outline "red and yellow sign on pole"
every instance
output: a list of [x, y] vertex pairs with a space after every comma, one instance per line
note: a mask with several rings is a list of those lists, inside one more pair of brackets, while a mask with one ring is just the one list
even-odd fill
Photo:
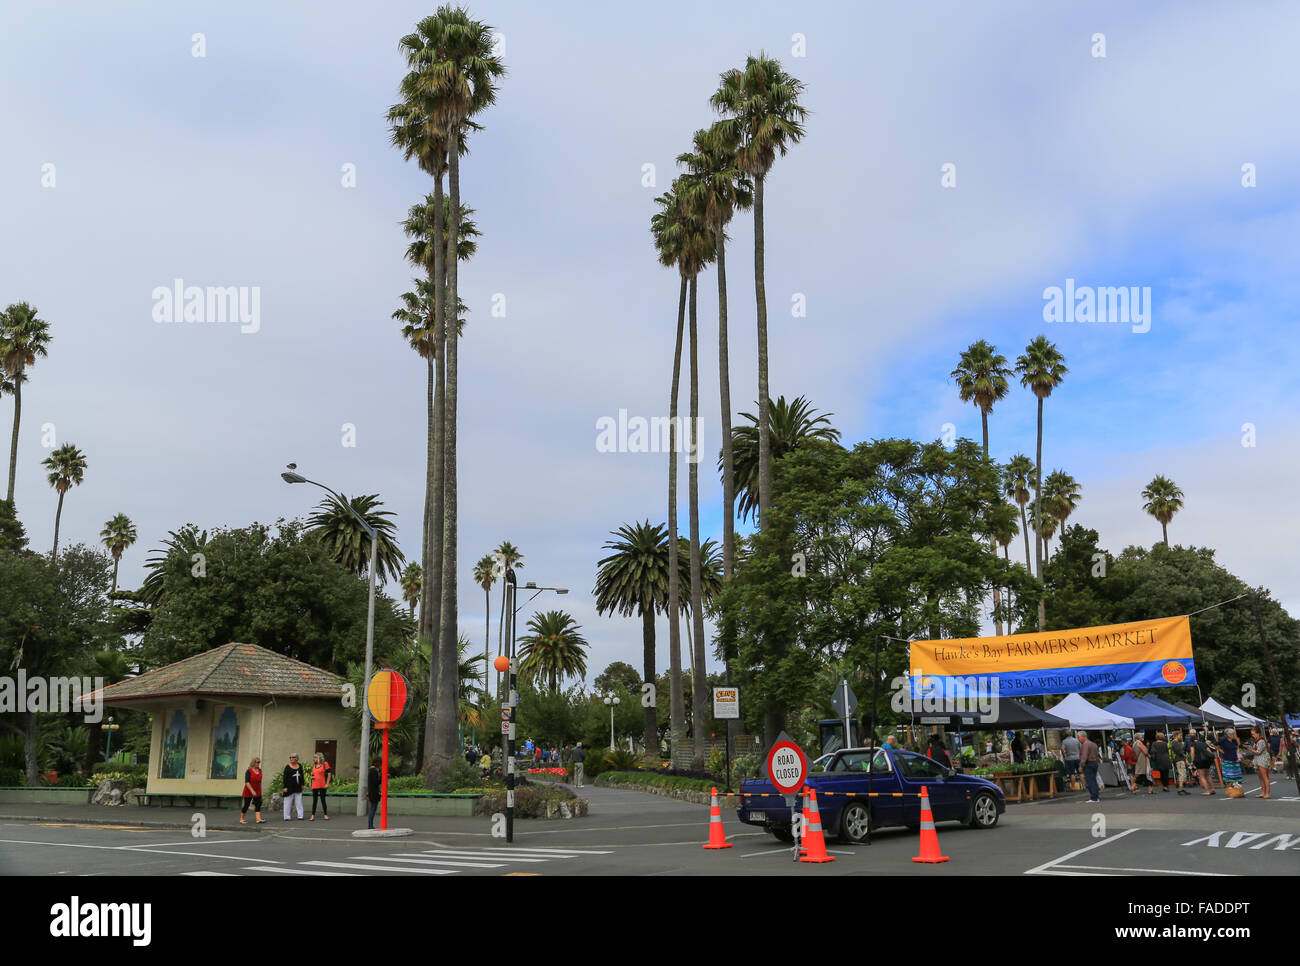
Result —
[[389, 755], [389, 736], [392, 725], [401, 717], [406, 703], [408, 690], [406, 681], [399, 673], [390, 669], [385, 669], [374, 673], [366, 692], [367, 709], [377, 729], [381, 730], [383, 741], [381, 783], [381, 829], [387, 830], [388, 767]]

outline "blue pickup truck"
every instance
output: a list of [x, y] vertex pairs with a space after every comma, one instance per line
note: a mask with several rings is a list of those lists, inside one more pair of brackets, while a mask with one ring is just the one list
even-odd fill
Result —
[[[958, 821], [975, 828], [992, 828], [1005, 810], [1005, 795], [997, 785], [985, 779], [956, 772], [922, 755], [883, 747], [845, 749], [823, 757], [812, 764], [806, 784], [816, 789], [823, 830], [846, 842], [861, 842], [869, 829], [893, 826], [920, 827], [920, 788], [927, 787], [935, 822]], [[781, 841], [792, 841], [790, 809], [766, 778], [740, 782], [738, 816], [741, 822], [762, 827]]]

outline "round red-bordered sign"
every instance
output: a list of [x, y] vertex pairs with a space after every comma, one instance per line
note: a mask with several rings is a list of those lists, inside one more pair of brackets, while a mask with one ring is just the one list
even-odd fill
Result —
[[769, 751], [766, 764], [769, 780], [781, 793], [789, 795], [795, 794], [804, 785], [808, 772], [808, 761], [801, 748], [793, 741], [786, 740], [776, 742]]

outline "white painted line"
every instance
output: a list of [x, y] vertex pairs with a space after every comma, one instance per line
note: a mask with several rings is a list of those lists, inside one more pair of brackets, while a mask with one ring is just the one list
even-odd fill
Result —
[[228, 859], [238, 861], [252, 861], [277, 862], [281, 860], [275, 860], [255, 858], [159, 849], [136, 846], [109, 846], [74, 843], [41, 842], [37, 841], [0, 839], [0, 844], [17, 844], [122, 851], [148, 852], [154, 854], [188, 855], [207, 858]]
[[213, 871], [194, 871], [181, 873], [181, 875], [190, 876], [234, 876], [239, 874], [237, 873], [232, 873]]
[[745, 854], [741, 856], [742, 859], [746, 858], [776, 854], [785, 854], [789, 855], [792, 851], [793, 845], [789, 847]]
[[1055, 868], [1072, 869], [1099, 870], [1111, 872], [1122, 872], [1129, 873], [1133, 872], [1175, 875], [1208, 876], [1217, 877], [1228, 876], [1232, 874], [1226, 873], [1157, 869], [1103, 867], [1079, 865], [1059, 865]]
[[253, 871], [318, 876], [343, 876], [356, 875], [354, 873], [313, 870], [282, 866], [252, 866], [246, 867], [246, 871]]
[[[495, 852], [466, 852], [442, 850], [427, 850], [419, 855], [442, 856], [447, 856], [458, 859], [488, 859], [505, 857]], [[550, 861], [550, 859], [538, 857], [523, 857], [509, 856], [510, 860], [515, 862], [536, 863]]]
[[534, 848], [506, 846], [490, 850], [502, 854], [518, 854], [558, 855], [562, 856], [594, 854], [598, 855], [613, 854], [609, 851], [555, 848]]
[[424, 865], [431, 865], [476, 868], [500, 868], [505, 867], [504, 863], [447, 860], [443, 859], [428, 859], [416, 854], [395, 853], [393, 857], [367, 856], [357, 856], [356, 858], [368, 861], [377, 861]]
[[[262, 841], [262, 839], [254, 838], [246, 838], [242, 839], [228, 840], [207, 842], [199, 841], [188, 841], [188, 839], [182, 839], [181, 841], [193, 846], [200, 846], [210, 844], [214, 845], [218, 844], [222, 845], [246, 842]], [[139, 845], [126, 845], [116, 847], [125, 850], [129, 850], [159, 848], [171, 845], [181, 844], [181, 842], [172, 841], [159, 843]]]
[[346, 869], [356, 869], [389, 872], [404, 872], [433, 875], [454, 874], [454, 870], [407, 867], [392, 867], [380, 865], [370, 865], [359, 863], [338, 862], [318, 860], [303, 862], [302, 865], [313, 866], [319, 866]]
[[1048, 871], [1053, 867], [1077, 856], [1106, 844], [1116, 841], [1140, 829], [1132, 828], [1124, 831], [1116, 835], [1105, 838], [1089, 846], [1079, 849], [1059, 858], [1050, 861], [1025, 872], [1026, 875], [1037, 874]]

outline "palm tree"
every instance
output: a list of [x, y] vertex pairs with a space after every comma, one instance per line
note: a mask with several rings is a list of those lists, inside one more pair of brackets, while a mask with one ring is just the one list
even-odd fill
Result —
[[[990, 531], [995, 542], [1002, 547], [1005, 559], [1009, 565], [1009, 544], [1013, 541], [1019, 530], [1016, 520], [1016, 508], [1007, 503], [997, 503], [990, 512]], [[1010, 587], [1006, 588], [1008, 611], [1010, 611], [1011, 600]], [[1003, 632], [1000, 619], [997, 619], [997, 633], [1000, 637]], [[1023, 515], [1023, 506], [1020, 511]]]
[[1184, 493], [1172, 480], [1158, 474], [1144, 489], [1141, 494], [1145, 502], [1142, 508], [1162, 525], [1162, 540], [1168, 546], [1167, 525], [1176, 513], [1182, 509], [1184, 504]]
[[782, 156], [803, 137], [807, 111], [797, 101], [805, 85], [784, 71], [779, 62], [762, 54], [748, 57], [744, 70], [732, 69], [721, 75], [719, 89], [711, 96], [711, 104], [721, 115], [719, 140], [736, 146], [737, 167], [754, 181], [754, 266], [758, 340], [759, 524], [765, 527], [764, 514], [770, 502], [772, 462], [768, 367], [767, 312], [765, 289], [764, 194], [766, 178], [778, 155]]
[[579, 632], [581, 628], [568, 613], [556, 610], [532, 616], [527, 626], [529, 634], [522, 638], [520, 672], [534, 681], [546, 677], [551, 693], [557, 693], [559, 682], [568, 677], [580, 678], [586, 674], [586, 649], [589, 643]]
[[167, 561], [175, 556], [192, 561], [193, 555], [205, 552], [208, 542], [207, 530], [200, 532], [195, 525], [191, 524], [170, 532], [162, 550], [154, 551], [154, 555], [147, 559], [145, 566], [146, 574], [139, 591], [140, 600], [151, 608], [160, 604], [166, 592]]
[[348, 507], [367, 522], [377, 532], [376, 577], [381, 582], [398, 579], [405, 559], [394, 539], [396, 528], [392, 512], [377, 509], [383, 505], [376, 493], [348, 499], [346, 506], [332, 495], [321, 502], [307, 521], [309, 531], [321, 541], [330, 557], [359, 576], [366, 576], [369, 566], [370, 538]]
[[47, 346], [51, 339], [48, 323], [38, 318], [35, 308], [25, 301], [9, 305], [0, 316], [0, 366], [9, 375], [15, 408], [11, 440], [7, 500], [12, 506], [14, 498], [18, 440], [21, 415], [21, 385], [27, 380], [26, 369], [34, 365], [38, 358], [47, 357]]
[[[506, 570], [515, 570], [522, 569], [524, 556], [520, 550], [509, 541], [503, 541], [493, 554], [495, 560], [499, 559], [502, 566], [502, 574]], [[506, 647], [504, 639], [504, 629], [506, 625], [506, 594], [503, 586], [503, 590], [498, 623], [498, 643], [497, 656], [501, 656], [506, 653]], [[498, 686], [502, 677], [498, 673]]]
[[[613, 552], [599, 561], [594, 595], [599, 614], [641, 615], [643, 634], [643, 681], [652, 685], [656, 678], [655, 649], [655, 612], [667, 609], [669, 573], [668, 533], [663, 525], [651, 525], [648, 520], [642, 523], [621, 526], [610, 534], [614, 539], [605, 543], [604, 548]], [[657, 715], [655, 707], [645, 707], [643, 720], [646, 754], [658, 754]]]
[[[1021, 377], [1021, 385], [1031, 388], [1037, 398], [1037, 452], [1035, 470], [1035, 519], [1041, 519], [1042, 473], [1043, 402], [1062, 381], [1068, 370], [1057, 347], [1041, 334], [1027, 346], [1024, 354], [1017, 358], [1016, 371]], [[1036, 577], [1042, 579], [1043, 546], [1040, 542], [1036, 547]], [[1040, 632], [1045, 624], [1045, 601], [1040, 595], [1038, 621]]]
[[110, 596], [116, 592], [119, 565], [122, 553], [137, 541], [137, 532], [135, 526], [125, 514], [118, 513], [106, 523], [99, 536], [102, 542], [109, 551], [114, 561], [113, 581]]
[[984, 340], [979, 340], [968, 347], [960, 356], [958, 367], [949, 375], [957, 384], [962, 402], [974, 402], [981, 414], [984, 457], [988, 459], [988, 417], [995, 403], [1005, 397], [1009, 391], [1008, 377], [1013, 371], [1006, 366], [1007, 360], [996, 349]]
[[416, 607], [419, 601], [423, 580], [421, 565], [415, 561], [408, 564], [402, 572], [400, 582], [402, 598], [407, 604], [410, 615], [414, 617]]
[[1025, 508], [1030, 498], [1033, 484], [1034, 462], [1024, 455], [1018, 453], [1005, 465], [1004, 493], [1020, 507], [1021, 517], [1021, 529], [1023, 533], [1026, 558], [1026, 569], [1032, 573], [1032, 562], [1029, 546], [1029, 528]]
[[[769, 405], [772, 460], [777, 460], [811, 440], [839, 442], [840, 432], [832, 427], [829, 418], [834, 413], [817, 413], [803, 395], [788, 403], [783, 395]], [[741, 412], [742, 418], [749, 421], [750, 425], [741, 424], [732, 430], [734, 458], [735, 485], [741, 519], [747, 519], [759, 506], [759, 490], [760, 436], [755, 415]]]
[[48, 482], [59, 494], [54, 533], [52, 556], [56, 557], [63, 504], [66, 493], [71, 487], [82, 483], [87, 465], [85, 455], [70, 442], [53, 451], [51, 456], [42, 461], [42, 465], [49, 471], [47, 477]]
[[496, 579], [495, 562], [491, 554], [483, 556], [476, 564], [473, 573], [474, 581], [485, 591], [485, 648], [483, 658], [484, 673], [483, 678], [485, 705], [489, 697], [488, 691], [487, 670], [490, 658], [490, 601], [491, 589]]
[[1081, 498], [1081, 489], [1079, 484], [1073, 477], [1061, 470], [1051, 472], [1044, 482], [1044, 510], [1058, 521], [1061, 532], [1064, 532], [1066, 521], [1076, 508]]
[[748, 210], [753, 204], [752, 182], [739, 167], [737, 131], [716, 123], [711, 128], [696, 131], [693, 141], [694, 152], [681, 154], [677, 160], [691, 174], [687, 202], [702, 214], [713, 233], [718, 286], [719, 376], [722, 445], [721, 464], [724, 497], [722, 563], [724, 580], [730, 581], [734, 575], [735, 555], [735, 499], [732, 438], [732, 414], [729, 372], [728, 314], [725, 260], [726, 228], [736, 210]]
[[1049, 559], [1049, 546], [1051, 538], [1055, 534], [1059, 521], [1048, 509], [1048, 504], [1039, 501], [1029, 507], [1029, 522], [1042, 541], [1043, 561]]

